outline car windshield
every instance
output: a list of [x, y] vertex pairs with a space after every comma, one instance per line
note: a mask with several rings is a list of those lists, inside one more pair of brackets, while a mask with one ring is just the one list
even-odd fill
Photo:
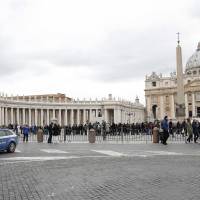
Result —
[[5, 131], [6, 130], [0, 130], [0, 138], [2, 136], [6, 136], [7, 135]]
[[7, 130], [5, 131], [7, 136], [12, 135], [13, 135], [13, 132], [9, 130]]

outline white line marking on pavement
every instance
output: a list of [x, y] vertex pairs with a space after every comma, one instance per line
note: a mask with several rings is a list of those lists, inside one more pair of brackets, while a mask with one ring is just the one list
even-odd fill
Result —
[[[35, 162], [40, 161], [38, 162], [46, 161], [63, 160], [87, 158], [102, 158], [119, 157], [123, 157], [121, 156], [128, 157], [142, 157], [144, 158], [159, 155], [174, 155], [183, 156], [181, 155], [188, 156], [200, 156], [199, 154], [189, 154], [172, 152], [162, 151], [144, 151], [148, 154], [127, 154], [119, 153], [114, 151], [98, 150], [92, 150], [92, 151], [104, 154], [107, 154], [105, 155], [100, 155], [76, 156], [53, 156], [45, 157], [47, 156], [41, 157], [16, 157], [4, 158], [0, 158], [0, 166], [3, 165], [14, 163], [22, 163], [31, 162]], [[6, 162], [1, 162], [1, 161], [5, 161]]]
[[9, 163], [13, 163], [28, 162], [41, 161], [45, 161], [62, 160], [74, 159], [87, 158], [106, 158], [109, 156], [65, 156], [61, 157], [57, 156], [52, 156], [50, 157], [20, 157], [4, 158], [0, 158], [0, 161], [9, 161], [4, 163], [0, 162], [0, 165], [8, 164]]
[[47, 153], [57, 153], [64, 154], [68, 153], [68, 152], [55, 149], [41, 149], [39, 150]]
[[118, 157], [123, 156], [127, 156], [129, 155], [125, 154], [113, 151], [109, 150], [91, 150], [98, 153], [105, 154], [110, 156], [114, 156]]
[[60, 160], [65, 159], [78, 158], [75, 156], [69, 156], [67, 157], [63, 156], [65, 157], [53, 156], [49, 157], [43, 156], [45, 157], [19, 157], [5, 158], [1, 158], [0, 160], [7, 161], [24, 161], [22, 160], [26, 161], [30, 160], [35, 161], [39, 161], [54, 160]]
[[158, 155], [185, 155], [182, 153], [175, 152], [161, 151], [147, 151], [145, 152], [152, 153]]
[[15, 151], [16, 153], [20, 153], [21, 151], [17, 149]]

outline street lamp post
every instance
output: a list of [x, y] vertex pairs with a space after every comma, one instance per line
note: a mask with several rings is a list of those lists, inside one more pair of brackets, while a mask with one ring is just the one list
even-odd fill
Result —
[[135, 113], [133, 112], [128, 112], [127, 114], [129, 118], [128, 117], [128, 121], [130, 129], [129, 133], [131, 136], [131, 124], [130, 117], [134, 114], [135, 117]]

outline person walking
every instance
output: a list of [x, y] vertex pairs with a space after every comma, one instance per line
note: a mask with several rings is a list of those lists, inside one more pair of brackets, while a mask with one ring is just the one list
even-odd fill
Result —
[[197, 143], [197, 141], [199, 137], [198, 125], [197, 120], [194, 119], [192, 123], [193, 132], [194, 136], [194, 143]]
[[162, 122], [161, 123], [161, 127], [163, 130], [163, 136], [162, 143], [165, 145], [167, 145], [167, 140], [169, 136], [169, 129], [168, 116], [165, 116]]
[[189, 141], [189, 144], [192, 139], [193, 135], [193, 130], [190, 118], [188, 118], [187, 121], [186, 126], [188, 137], [186, 141], [187, 144]]
[[24, 141], [28, 142], [28, 137], [30, 129], [29, 129], [28, 125], [26, 125], [22, 128], [23, 134], [23, 142], [26, 142]]

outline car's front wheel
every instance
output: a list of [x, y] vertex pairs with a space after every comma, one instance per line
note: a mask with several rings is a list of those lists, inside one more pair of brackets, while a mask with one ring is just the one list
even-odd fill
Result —
[[16, 144], [13, 142], [11, 142], [8, 147], [7, 151], [10, 153], [14, 153], [16, 148]]

